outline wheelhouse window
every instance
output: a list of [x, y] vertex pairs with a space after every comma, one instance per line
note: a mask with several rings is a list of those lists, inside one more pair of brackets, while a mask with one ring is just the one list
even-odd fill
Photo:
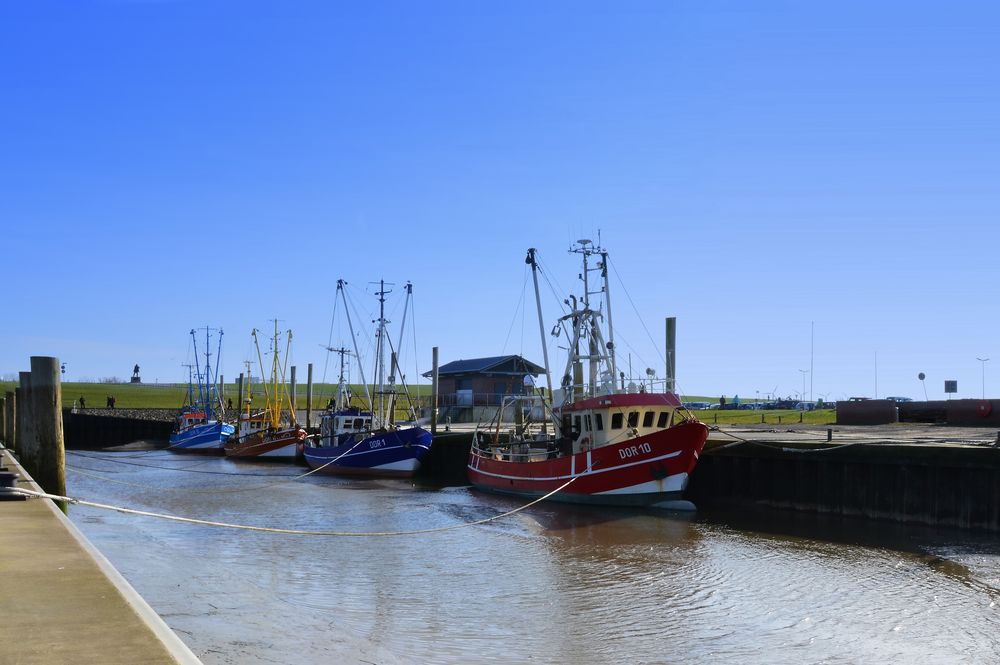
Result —
[[629, 428], [635, 428], [638, 426], [639, 412], [634, 411], [628, 413], [628, 418], [627, 422]]
[[577, 432], [582, 432], [581, 425], [581, 416], [575, 415], [573, 421], [573, 429]]
[[648, 428], [652, 427], [655, 416], [655, 411], [648, 411], [644, 413], [643, 420], [643, 428]]
[[594, 414], [596, 422], [596, 431], [603, 431], [604, 428], [603, 423], [603, 414], [599, 413]]
[[669, 412], [665, 411], [664, 412], [660, 412], [657, 421], [657, 428], [665, 428], [668, 426], [669, 418]]
[[593, 431], [592, 428], [592, 419], [591, 414], [585, 414], [584, 418], [584, 422], [585, 430], [589, 432]]
[[623, 425], [623, 413], [613, 413], [611, 421], [611, 429], [614, 430], [622, 429]]

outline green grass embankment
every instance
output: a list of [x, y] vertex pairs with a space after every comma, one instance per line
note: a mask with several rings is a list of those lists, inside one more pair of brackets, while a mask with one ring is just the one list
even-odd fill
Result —
[[[186, 403], [188, 390], [187, 385], [171, 384], [132, 384], [63, 382], [62, 387], [62, 403], [65, 408], [79, 406], [79, 400], [83, 396], [86, 408], [105, 408], [108, 396], [115, 396], [116, 408], [179, 408]], [[336, 384], [313, 384], [313, 408], [318, 409], [325, 406], [337, 389]], [[255, 410], [263, 408], [265, 404], [265, 392], [262, 384], [253, 384], [251, 392], [252, 401], [251, 408]], [[227, 383], [224, 390], [223, 400], [232, 399], [235, 406], [238, 401], [238, 386], [234, 383]], [[307, 409], [306, 385], [300, 383], [297, 387], [296, 403], [299, 409]], [[410, 395], [430, 395], [430, 386], [409, 387]], [[12, 382], [0, 382], [0, 393], [14, 390], [16, 384]], [[360, 386], [351, 386], [354, 396], [363, 396], [365, 390]], [[356, 398], [354, 403], [361, 403]]]

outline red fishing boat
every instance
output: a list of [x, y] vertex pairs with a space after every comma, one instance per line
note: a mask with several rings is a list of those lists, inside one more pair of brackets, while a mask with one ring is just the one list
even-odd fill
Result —
[[[609, 505], [677, 507], [707, 438], [709, 429], [684, 408], [675, 393], [647, 391], [645, 383], [618, 387], [607, 280], [607, 252], [584, 239], [572, 251], [582, 255], [584, 296], [567, 300], [572, 310], [561, 318], [553, 333], [565, 329], [570, 340], [569, 355], [560, 390], [553, 393], [549, 378], [548, 398], [543, 391], [530, 390], [528, 395], [510, 397], [489, 426], [477, 428], [468, 463], [468, 480], [478, 489], [532, 498], [546, 496], [553, 501]], [[604, 280], [601, 291], [590, 292], [589, 272], [600, 271]], [[528, 258], [538, 299], [537, 266], [534, 249], [529, 249]], [[506, 410], [513, 410], [513, 427], [501, 425]], [[591, 295], [603, 294], [603, 305], [591, 307]], [[541, 323], [547, 380], [549, 376], [544, 331]], [[607, 317], [607, 341], [599, 323]], [[589, 364], [588, 381], [584, 382], [583, 361]], [[589, 260], [595, 255], [601, 257], [592, 268]]]

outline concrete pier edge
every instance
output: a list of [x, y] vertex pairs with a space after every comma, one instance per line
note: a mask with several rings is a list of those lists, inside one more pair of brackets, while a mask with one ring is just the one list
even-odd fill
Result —
[[[111, 563], [86, 537], [50, 499], [29, 499], [29, 501], [41, 501], [97, 566], [116, 590], [120, 593], [125, 602], [161, 643], [169, 654], [181, 665], [204, 665], [201, 661]], [[21, 484], [25, 484], [35, 491], [43, 491], [6, 448], [0, 446], [0, 457], [4, 458], [6, 464], [21, 476]]]

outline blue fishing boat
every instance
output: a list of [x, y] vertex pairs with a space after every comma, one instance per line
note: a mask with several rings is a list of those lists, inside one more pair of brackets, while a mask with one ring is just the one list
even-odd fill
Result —
[[[386, 381], [384, 359], [386, 347], [392, 345], [388, 339], [384, 314], [386, 290], [384, 282], [380, 282], [379, 299], [380, 307], [376, 335], [376, 401], [372, 397], [359, 362], [367, 409], [351, 405], [351, 395], [344, 375], [344, 358], [349, 352], [344, 348], [328, 350], [340, 353], [341, 367], [337, 398], [322, 416], [318, 439], [310, 439], [302, 445], [303, 458], [309, 467], [321, 473], [337, 475], [357, 475], [387, 477], [409, 477], [415, 474], [432, 443], [432, 434], [416, 424], [416, 411], [410, 406], [411, 421], [404, 423], [395, 422], [397, 392], [395, 379], [398, 368], [396, 351], [392, 351], [391, 367]], [[350, 321], [343, 280], [338, 280], [337, 293], [343, 300], [355, 346], [355, 357], [360, 357]], [[400, 329], [401, 341], [413, 285], [406, 283], [407, 298], [403, 308], [403, 322]]]
[[[203, 372], [200, 365], [189, 365], [189, 384], [187, 402], [177, 417], [174, 428], [169, 440], [169, 449], [175, 452], [186, 453], [223, 454], [223, 443], [236, 431], [234, 425], [225, 422], [223, 417], [223, 407], [216, 386], [218, 378], [217, 371], [217, 362], [221, 352], [222, 329], [218, 330], [218, 344], [215, 368], [212, 364], [210, 351], [212, 329], [205, 327], [205, 364]], [[190, 330], [195, 358], [199, 357], [196, 330]], [[197, 378], [197, 393], [195, 393], [195, 378]]]

